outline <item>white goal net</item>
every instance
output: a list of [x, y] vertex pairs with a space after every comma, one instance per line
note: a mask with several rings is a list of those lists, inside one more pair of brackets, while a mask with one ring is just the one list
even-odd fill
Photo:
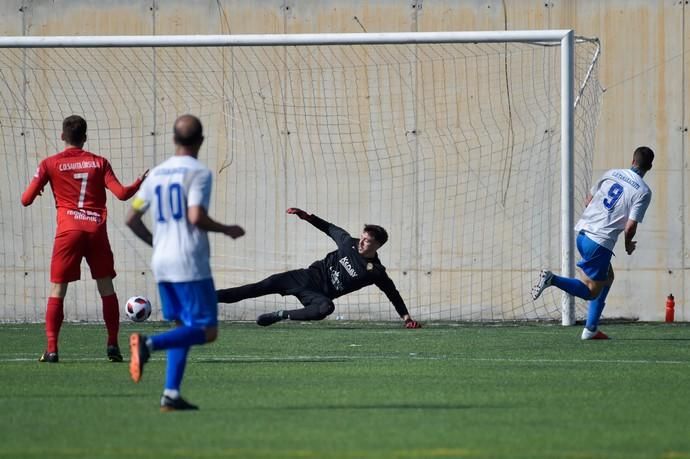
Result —
[[[32, 48], [0, 47], [0, 204], [2, 233], [0, 253], [4, 271], [0, 286], [3, 303], [0, 321], [42, 321], [49, 288], [49, 267], [55, 228], [54, 200], [49, 189], [28, 208], [21, 207], [20, 197], [41, 159], [62, 150], [61, 123], [66, 116], [79, 113], [89, 124], [86, 149], [109, 159], [122, 183], [131, 183], [135, 177], [173, 153], [171, 126], [178, 114], [193, 113], [203, 120], [206, 138], [200, 157], [215, 173], [210, 215], [222, 222], [242, 224], [248, 235], [236, 241], [212, 235], [212, 261], [217, 289], [258, 281], [275, 272], [305, 267], [336, 247], [328, 237], [304, 221], [285, 214], [286, 207], [301, 207], [357, 235], [365, 222], [383, 225], [391, 239], [378, 253], [414, 317], [419, 320], [486, 321], [511, 320], [561, 320], [561, 292], [548, 290], [534, 303], [528, 293], [542, 266], [558, 271], [562, 267], [561, 205], [561, 47], [539, 42], [279, 46], [75, 47]], [[601, 96], [596, 67], [598, 41], [577, 39], [574, 60], [574, 201], [577, 214], [591, 179], [594, 138]], [[156, 318], [160, 318], [156, 286], [149, 269], [150, 250], [123, 225], [128, 205], [109, 195], [108, 228], [118, 274], [115, 285], [121, 303], [134, 294], [151, 297]], [[390, 320], [398, 317], [384, 295], [373, 286], [336, 300], [336, 312], [329, 318]], [[66, 321], [102, 321], [100, 298], [84, 262], [81, 281], [69, 285], [65, 306]], [[219, 307], [221, 319], [253, 320], [261, 312], [300, 305], [291, 297], [270, 296]]]

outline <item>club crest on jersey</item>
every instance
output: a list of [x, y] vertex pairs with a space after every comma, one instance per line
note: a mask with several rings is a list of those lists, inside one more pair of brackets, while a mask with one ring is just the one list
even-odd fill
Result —
[[339, 262], [345, 269], [350, 276], [354, 278], [358, 277], [356, 272], [352, 266], [347, 256], [345, 256], [339, 260]]

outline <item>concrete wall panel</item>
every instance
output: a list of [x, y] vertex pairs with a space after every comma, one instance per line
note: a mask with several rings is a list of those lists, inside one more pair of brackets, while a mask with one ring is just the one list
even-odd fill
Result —
[[[574, 28], [579, 35], [600, 37], [602, 48], [599, 77], [605, 91], [596, 141], [593, 179], [609, 168], [628, 166], [633, 148], [647, 144], [657, 151], [655, 166], [647, 178], [654, 192], [651, 208], [638, 233], [638, 251], [629, 258], [619, 244], [613, 264], [618, 277], [608, 302], [607, 315], [656, 320], [662, 319], [665, 295], [675, 293], [679, 319], [690, 320], [690, 311], [685, 304], [690, 294], [687, 265], [690, 254], [688, 239], [690, 190], [688, 184], [688, 109], [690, 98], [687, 82], [690, 66], [685, 50], [690, 49], [690, 39], [683, 25], [690, 23], [689, 6], [676, 0], [556, 0], [376, 1], [260, 0], [253, 2], [234, 0], [119, 0], [7, 0], [0, 5], [0, 35], [175, 34], [357, 32]], [[293, 191], [288, 180], [255, 177], [265, 187], [257, 193], [241, 189], [231, 180], [223, 184], [214, 208], [220, 219], [245, 218], [274, 226], [272, 241], [249, 240], [249, 249], [241, 255], [253, 259], [264, 250], [284, 251], [286, 247], [300, 247], [295, 235], [288, 235], [282, 207], [289, 204]], [[163, 110], [195, 110], [199, 103], [190, 91], [186, 96], [163, 84], [157, 86], [157, 118], [139, 121], [141, 157], [122, 165], [124, 180], [130, 180], [145, 163], [161, 159], [171, 147], [168, 128], [172, 120]], [[221, 98], [200, 107], [209, 115], [209, 132], [216, 132], [218, 137], [210, 140], [215, 148], [233, 153], [237, 147], [232, 114], [237, 108]], [[28, 244], [40, 235], [29, 223], [33, 220], [50, 230], [50, 201], [46, 200], [38, 208], [26, 211], [21, 220], [5, 227], [14, 235], [11, 244]], [[276, 176], [285, 173], [284, 164], [295, 158], [296, 138], [309, 138], [295, 117], [291, 127], [289, 115], [275, 118], [298, 132], [276, 140], [273, 159], [266, 166], [275, 169]], [[231, 76], [234, 51], [225, 50], [210, 56], [204, 65], [222, 75], [220, 93], [243, 84]], [[25, 296], [38, 296], [35, 278], [45, 274], [35, 256], [27, 253], [26, 273], [5, 282], [25, 284]], [[40, 153], [34, 151], [18, 165], [27, 178]], [[233, 158], [230, 153], [209, 159], [216, 170], [222, 170]], [[225, 240], [217, 242], [218, 256], [225, 266], [225, 253], [238, 249]], [[414, 288], [428, 289], [441, 288], [443, 281], [422, 278]], [[58, 119], [62, 117], [49, 107], [56, 102], [47, 97], [33, 102]], [[124, 232], [113, 235], [117, 245], [126, 251], [130, 236]], [[260, 144], [266, 140], [259, 131], [248, 133], [244, 141]], [[286, 254], [284, 264], [270, 268], [291, 267], [304, 259]], [[304, 56], [276, 54], [289, 65], [297, 65]], [[123, 215], [127, 205], [113, 202], [111, 215]], [[228, 203], [252, 201], [259, 204], [235, 209]], [[417, 253], [423, 245], [423, 237], [409, 241]], [[414, 80], [415, 91], [422, 91], [429, 80]], [[7, 181], [20, 188], [23, 178], [8, 177]], [[255, 165], [237, 160], [247, 174]], [[145, 133], [149, 124], [160, 126], [160, 132]], [[292, 84], [286, 79], [273, 88], [279, 95], [281, 86]], [[350, 212], [351, 221], [358, 221], [364, 213]], [[315, 205], [327, 207], [320, 196], [312, 198]], [[243, 272], [241, 279], [250, 281], [255, 272]], [[313, 167], [315, 163], [302, 159], [301, 168]], [[46, 149], [56, 141], [44, 139]], [[220, 272], [224, 283], [231, 275]], [[147, 284], [144, 275], [135, 284]], [[179, 66], [189, 65], [184, 61], [173, 61]], [[462, 294], [454, 290], [453, 299]], [[50, 85], [45, 80], [34, 84]], [[28, 226], [20, 238], [21, 228]], [[402, 228], [404, 234], [413, 228]]]

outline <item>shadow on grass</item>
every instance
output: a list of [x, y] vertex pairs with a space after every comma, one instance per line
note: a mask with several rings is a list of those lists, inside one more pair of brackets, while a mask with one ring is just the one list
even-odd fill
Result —
[[194, 360], [194, 364], [254, 364], [277, 363], [283, 364], [322, 363], [333, 363], [352, 362], [352, 359], [339, 357], [309, 358], [274, 357], [276, 358], [267, 357], [263, 358], [201, 358], [197, 360]]
[[118, 394], [108, 393], [110, 394], [96, 393], [89, 394], [83, 393], [58, 394], [54, 393], [38, 393], [16, 394], [18, 393], [4, 394], [0, 394], [0, 399], [96, 399], [101, 400], [115, 398], [131, 399], [142, 398], [142, 394]]
[[623, 338], [613, 337], [612, 340], [619, 341], [690, 341], [690, 338], [633, 338], [629, 337], [627, 338]]
[[295, 411], [303, 411], [322, 410], [326, 411], [339, 410], [460, 410], [483, 409], [506, 409], [510, 407], [506, 406], [476, 405], [454, 404], [428, 403], [401, 403], [399, 404], [379, 404], [357, 405], [314, 405], [294, 406], [272, 407], [262, 407], [258, 409]]

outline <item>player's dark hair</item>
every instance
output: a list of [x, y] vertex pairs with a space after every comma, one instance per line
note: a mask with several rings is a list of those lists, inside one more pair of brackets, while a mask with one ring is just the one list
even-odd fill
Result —
[[188, 147], [198, 145], [203, 141], [203, 128], [200, 120], [196, 117], [192, 115], [181, 115], [175, 122], [173, 128], [174, 142], [179, 145]]
[[377, 225], [369, 224], [365, 224], [363, 231], [368, 233], [382, 246], [387, 242], [388, 238], [388, 234], [386, 230], [382, 227]]
[[86, 139], [87, 123], [81, 116], [75, 115], [71, 115], [63, 120], [62, 127], [63, 140], [70, 145], [82, 145]]
[[652, 167], [652, 163], [654, 159], [654, 153], [652, 149], [646, 146], [642, 146], [637, 148], [634, 152], [633, 156], [633, 160], [634, 164], [644, 171], [649, 171]]

